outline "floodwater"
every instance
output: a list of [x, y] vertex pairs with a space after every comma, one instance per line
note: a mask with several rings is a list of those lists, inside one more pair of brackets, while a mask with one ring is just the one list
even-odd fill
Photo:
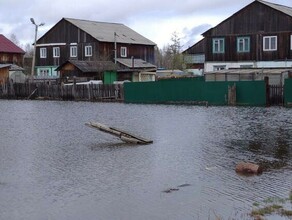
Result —
[[[144, 220], [219, 219], [248, 219], [254, 203], [260, 203], [268, 198], [274, 197], [287, 198], [292, 187], [292, 109], [274, 108], [205, 107], [178, 105], [140, 105], [109, 103], [38, 101], [14, 101], [0, 100], [0, 220], [19, 220], [23, 219], [38, 220], [54, 219], [77, 220], [81, 219], [122, 220]], [[154, 144], [137, 146], [124, 143], [115, 137], [90, 128], [83, 124], [90, 121], [94, 121], [119, 128], [153, 140]], [[235, 166], [240, 160], [264, 164], [265, 170], [262, 175], [245, 177], [235, 173]]]

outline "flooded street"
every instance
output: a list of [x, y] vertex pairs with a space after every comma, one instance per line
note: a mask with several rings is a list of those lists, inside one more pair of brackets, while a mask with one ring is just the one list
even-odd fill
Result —
[[[108, 103], [38, 101], [12, 101], [0, 100], [0, 219], [11, 220], [28, 219], [32, 220], [59, 219], [77, 220], [82, 219], [120, 220], [213, 219], [219, 216], [225, 219], [250, 219], [249, 215], [255, 202], [259, 203], [270, 197], [287, 198], [292, 187], [292, 109], [278, 108], [201, 107], [197, 106], [167, 105], [139, 105]], [[153, 145], [129, 145], [108, 134], [88, 128], [84, 123], [94, 121], [122, 129], [153, 140]], [[235, 165], [241, 161], [249, 161], [264, 165], [265, 169], [262, 175], [246, 177], [235, 174]]]

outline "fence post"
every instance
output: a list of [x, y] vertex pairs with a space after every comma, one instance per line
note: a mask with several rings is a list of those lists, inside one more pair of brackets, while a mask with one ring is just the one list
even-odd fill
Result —
[[92, 83], [90, 83], [88, 89], [88, 95], [89, 101], [93, 101], [93, 88], [94, 84]]
[[76, 99], [76, 78], [74, 75], [73, 81], [72, 94], [75, 101]]
[[266, 106], [270, 106], [270, 90], [269, 81], [269, 77], [265, 76], [264, 79], [266, 87]]
[[229, 84], [228, 89], [228, 105], [230, 105], [235, 106], [236, 104], [236, 86], [235, 82], [233, 86], [230, 86]]

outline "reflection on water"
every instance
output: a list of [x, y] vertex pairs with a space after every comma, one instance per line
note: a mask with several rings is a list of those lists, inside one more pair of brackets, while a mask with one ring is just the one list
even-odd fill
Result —
[[[0, 219], [155, 219], [216, 219], [216, 215], [223, 218], [248, 219], [253, 203], [261, 201], [269, 197], [281, 197], [286, 198], [292, 188], [291, 162], [292, 128], [291, 109], [277, 108], [243, 108], [153, 105], [131, 105], [107, 103], [22, 101], [2, 101], [0, 103], [0, 136]], [[84, 122], [95, 121], [126, 130], [154, 140], [154, 144], [137, 146], [124, 143], [112, 136], [86, 127]], [[265, 166], [265, 171], [261, 176], [245, 177], [237, 175], [234, 170], [238, 161], [247, 161], [259, 163]]]

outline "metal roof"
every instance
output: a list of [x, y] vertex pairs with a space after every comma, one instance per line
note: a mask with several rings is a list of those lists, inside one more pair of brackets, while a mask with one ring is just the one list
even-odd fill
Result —
[[0, 52], [9, 53], [16, 53], [23, 54], [26, 52], [20, 48], [11, 41], [4, 36], [5, 35], [0, 34]]
[[10, 68], [11, 64], [0, 64], [0, 69], [5, 68]]
[[118, 60], [116, 61], [123, 65], [130, 68], [156, 68], [156, 66], [141, 59], [122, 58], [115, 59]]
[[63, 18], [66, 20], [87, 33], [99, 41], [104, 42], [115, 42], [115, 32], [116, 34], [116, 42], [119, 43], [135, 44], [152, 45], [156, 45], [156, 44], [128, 27], [122, 24], [118, 23], [113, 23], [101, 22], [84, 20], [68, 18]]
[[261, 0], [256, 0], [263, 4], [267, 5], [268, 6], [284, 13], [292, 17], [292, 8], [287, 6], [276, 4]]
[[60, 71], [67, 63], [71, 63], [72, 64], [77, 68], [84, 73], [96, 72], [100, 71], [104, 71], [109, 70], [107, 71], [113, 70], [117, 70], [117, 66], [111, 61], [88, 61], [72, 60], [68, 60], [57, 68], [56, 71]]
[[14, 64], [0, 64], [0, 69], [5, 68], [9, 68], [9, 71], [23, 71], [24, 69], [23, 68], [18, 66]]

